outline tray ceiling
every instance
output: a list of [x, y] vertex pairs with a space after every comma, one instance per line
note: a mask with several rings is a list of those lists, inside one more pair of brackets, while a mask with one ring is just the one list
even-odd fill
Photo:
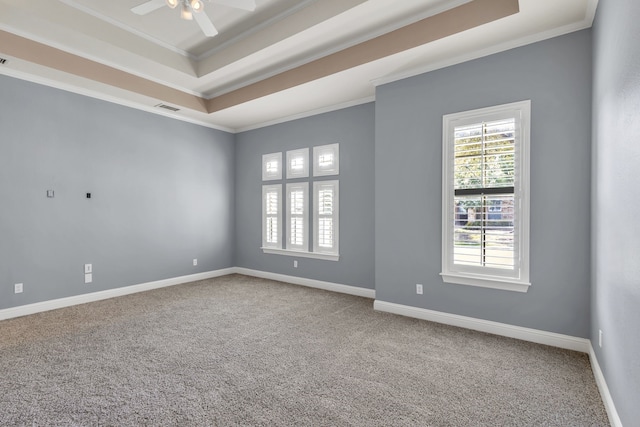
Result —
[[[256, 0], [256, 10], [251, 12], [206, 1], [204, 11], [220, 32], [216, 37], [205, 37], [195, 22], [182, 20], [179, 11], [164, 6], [142, 17], [129, 10], [146, 0], [0, 0], [0, 57], [8, 60], [0, 66], [0, 73], [30, 80], [196, 123], [231, 131], [248, 129], [341, 106], [352, 105], [373, 100], [376, 85], [591, 26], [598, 0], [292, 0]], [[154, 107], [161, 103], [179, 109], [174, 111]]]

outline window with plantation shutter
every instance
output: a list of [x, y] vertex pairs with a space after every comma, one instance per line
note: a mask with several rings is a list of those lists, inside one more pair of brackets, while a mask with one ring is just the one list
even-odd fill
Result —
[[287, 201], [288, 233], [286, 248], [290, 250], [308, 251], [308, 226], [307, 222], [308, 218], [308, 182], [292, 183], [286, 184]]
[[262, 223], [263, 231], [262, 246], [266, 248], [277, 248], [281, 247], [282, 237], [282, 215], [281, 211], [282, 201], [281, 197], [282, 193], [282, 185], [263, 185], [262, 198], [263, 202], [262, 211]]
[[527, 292], [529, 284], [529, 262], [528, 258], [529, 234], [529, 179], [528, 170], [530, 101], [511, 104], [454, 114], [446, 115], [443, 121], [443, 226], [442, 278], [447, 282]]
[[314, 252], [333, 254], [339, 254], [338, 242], [339, 220], [338, 212], [339, 202], [338, 190], [339, 186], [339, 181], [316, 181], [314, 184], [314, 211], [313, 215], [314, 227]]

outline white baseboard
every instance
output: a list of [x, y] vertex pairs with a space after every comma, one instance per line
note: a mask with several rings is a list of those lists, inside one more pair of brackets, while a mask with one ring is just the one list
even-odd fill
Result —
[[522, 340], [581, 352], [589, 354], [590, 341], [587, 339], [522, 327], [458, 315], [424, 309], [376, 300], [374, 304], [374, 309], [380, 311], [421, 319], [464, 328]]
[[593, 373], [610, 422], [612, 427], [623, 427], [622, 423], [619, 417], [602, 371], [600, 367], [592, 345], [590, 343], [589, 354]]
[[234, 268], [223, 269], [172, 278], [151, 282], [84, 294], [14, 307], [6, 309], [0, 310], [0, 320], [4, 320], [51, 310], [102, 300], [131, 294], [165, 287], [232, 274], [235, 272]]
[[375, 299], [375, 290], [371, 289], [339, 284], [311, 279], [274, 273], [244, 268], [240, 267], [236, 267], [235, 272], [239, 274], [273, 280], [293, 284], [326, 290], [341, 293], [364, 297], [366, 298]]

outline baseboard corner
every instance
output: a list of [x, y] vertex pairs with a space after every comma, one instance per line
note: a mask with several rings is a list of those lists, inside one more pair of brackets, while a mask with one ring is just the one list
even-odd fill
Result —
[[623, 427], [623, 425], [616, 409], [613, 399], [611, 395], [603, 373], [601, 369], [592, 344], [590, 341], [589, 348], [589, 357], [594, 377], [604, 405], [611, 425], [613, 427]]

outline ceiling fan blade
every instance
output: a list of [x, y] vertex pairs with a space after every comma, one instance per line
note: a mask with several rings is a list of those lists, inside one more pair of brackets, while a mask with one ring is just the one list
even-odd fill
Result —
[[210, 19], [203, 10], [202, 12], [196, 13], [192, 13], [195, 20], [200, 27], [203, 33], [208, 37], [212, 37], [218, 34], [217, 30]]
[[131, 9], [132, 12], [139, 15], [145, 15], [158, 9], [162, 7], [166, 4], [164, 0], [150, 0], [135, 7]]
[[256, 7], [256, 3], [255, 0], [209, 0], [212, 2], [218, 4], [223, 5], [234, 8], [250, 11], [255, 11]]

